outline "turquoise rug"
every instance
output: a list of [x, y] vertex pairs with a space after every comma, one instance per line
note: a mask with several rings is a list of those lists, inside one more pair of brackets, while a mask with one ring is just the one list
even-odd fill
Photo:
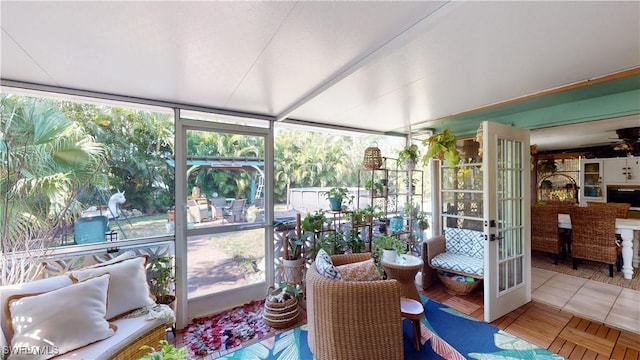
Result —
[[[547, 350], [511, 335], [489, 324], [470, 317], [435, 301], [422, 297], [426, 317], [422, 321], [422, 339], [423, 345], [420, 352], [415, 350], [412, 343], [413, 335], [410, 320], [403, 320], [404, 345], [405, 359], [544, 359], [555, 360], [564, 358]], [[307, 341], [307, 326], [306, 324], [223, 356], [219, 359], [292, 360], [310, 360], [314, 359], [309, 349]]]

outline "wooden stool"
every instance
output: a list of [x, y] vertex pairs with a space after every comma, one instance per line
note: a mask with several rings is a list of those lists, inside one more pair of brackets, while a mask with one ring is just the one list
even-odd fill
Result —
[[414, 342], [414, 346], [417, 351], [420, 351], [421, 345], [421, 327], [420, 322], [424, 314], [423, 306], [420, 302], [412, 299], [404, 298], [400, 298], [401, 312], [401, 316], [408, 319], [412, 322]]

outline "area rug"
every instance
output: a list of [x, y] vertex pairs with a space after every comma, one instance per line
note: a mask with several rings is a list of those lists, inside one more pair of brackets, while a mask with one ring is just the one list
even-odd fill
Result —
[[[421, 296], [425, 310], [425, 316], [422, 321], [422, 339], [423, 345], [420, 352], [414, 349], [412, 327], [409, 320], [403, 320], [404, 347], [405, 359], [445, 359], [449, 360], [462, 359], [546, 359], [550, 360], [563, 359], [563, 357], [509, 334], [489, 324], [470, 317], [446, 306]], [[218, 359], [305, 360], [315, 359], [309, 349], [307, 340], [308, 328], [305, 324], [222, 356]]]
[[183, 340], [185, 345], [188, 349], [192, 356], [203, 356], [219, 350], [227, 350], [239, 347], [241, 344], [254, 339], [263, 339], [272, 329], [263, 322], [262, 313], [264, 305], [264, 301], [255, 301], [244, 305], [210, 317], [195, 318], [184, 330], [183, 335]]

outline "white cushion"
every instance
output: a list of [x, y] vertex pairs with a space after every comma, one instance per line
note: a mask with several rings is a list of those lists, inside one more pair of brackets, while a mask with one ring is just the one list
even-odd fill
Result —
[[318, 273], [328, 278], [332, 279], [341, 280], [342, 278], [340, 273], [337, 268], [333, 264], [331, 258], [328, 254], [324, 249], [320, 249], [316, 257], [315, 262]]
[[[56, 360], [79, 360], [83, 359], [100, 360], [104, 360], [111, 359], [113, 356], [129, 346], [133, 342], [151, 330], [165, 323], [163, 319], [149, 319], [144, 315], [133, 318], [121, 318], [112, 322], [118, 327], [116, 333], [112, 336], [103, 340], [66, 353], [54, 358]], [[148, 344], [157, 348], [159, 344]]]
[[147, 282], [145, 269], [146, 257], [138, 257], [103, 266], [82, 269], [71, 272], [70, 277], [76, 280], [81, 280], [96, 276], [105, 273], [111, 274], [110, 287], [107, 305], [107, 319], [111, 319], [135, 309], [154, 304], [154, 300], [150, 297], [149, 287]]
[[[26, 359], [31, 360], [48, 359], [54, 356], [112, 336], [115, 332], [115, 327], [105, 320], [107, 297], [110, 274], [105, 274], [91, 279], [38, 295], [16, 295], [8, 300], [13, 336], [11, 340], [11, 346], [15, 353], [10, 354], [9, 359]], [[35, 354], [30, 354], [26, 350], [36, 348], [43, 353]], [[23, 351], [14, 351], [17, 349], [26, 349]]]
[[0, 326], [7, 345], [11, 342], [9, 329], [8, 325], [9, 321], [4, 317], [8, 315], [8, 306], [7, 301], [10, 296], [17, 294], [26, 295], [33, 294], [37, 294], [50, 291], [64, 287], [72, 284], [72, 280], [67, 275], [61, 275], [33, 281], [19, 284], [7, 285], [0, 287]]

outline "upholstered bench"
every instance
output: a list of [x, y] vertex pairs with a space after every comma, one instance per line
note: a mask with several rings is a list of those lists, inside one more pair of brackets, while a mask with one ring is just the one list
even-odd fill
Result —
[[422, 274], [423, 278], [422, 283], [423, 288], [428, 288], [436, 278], [438, 270], [446, 272], [474, 278], [479, 280], [483, 279], [484, 269], [484, 232], [466, 229], [451, 228], [447, 228], [444, 235], [434, 237], [423, 242], [422, 247], [422, 255], [424, 264]]
[[[0, 287], [0, 349], [11, 359], [106, 359], [137, 359], [147, 352], [139, 349], [143, 345], [158, 346], [158, 342], [165, 338], [165, 331], [174, 321], [173, 311], [164, 305], [156, 305], [150, 296], [146, 278], [146, 257], [120, 257], [105, 263], [76, 270], [69, 273], [24, 283]], [[38, 351], [40, 356], [34, 357], [29, 351]]]

